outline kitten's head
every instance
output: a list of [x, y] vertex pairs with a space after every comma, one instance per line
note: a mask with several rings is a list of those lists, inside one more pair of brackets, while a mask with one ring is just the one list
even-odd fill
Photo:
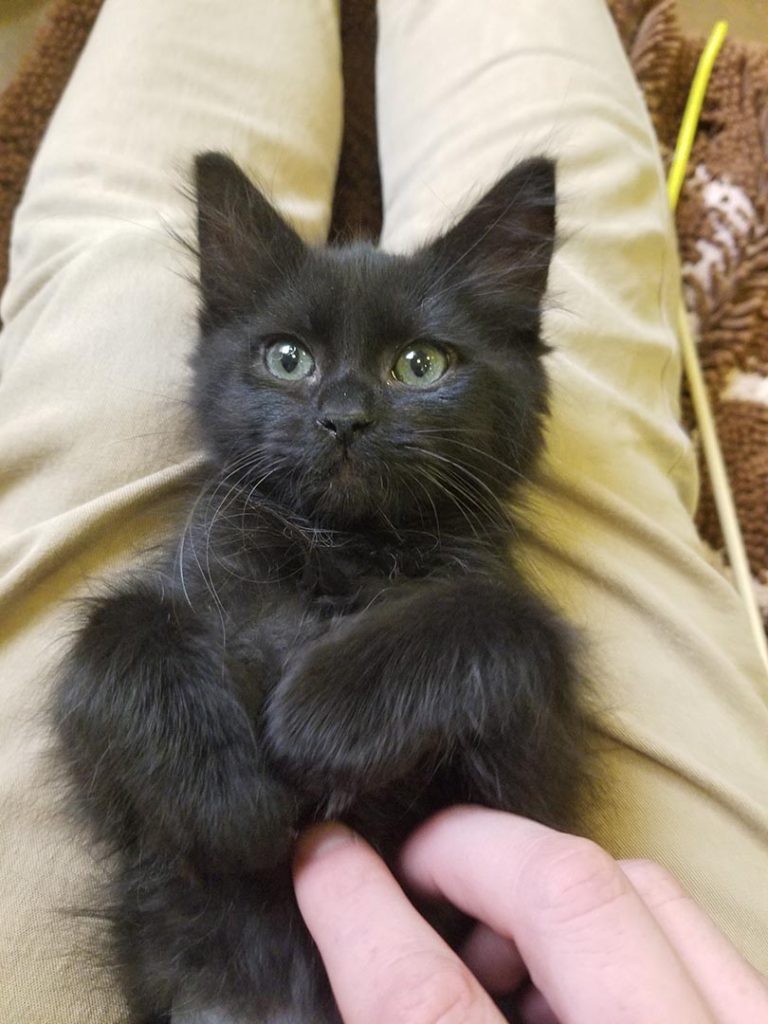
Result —
[[516, 166], [444, 235], [409, 256], [390, 255], [363, 243], [335, 248], [307, 246], [227, 156], [208, 152], [196, 159], [202, 338], [195, 360], [197, 409], [210, 452], [233, 486], [260, 490], [323, 527], [346, 527], [374, 523], [419, 527], [474, 531], [498, 518], [498, 504], [526, 477], [540, 448], [547, 389], [540, 332], [540, 307], [552, 252], [555, 226], [554, 165], [541, 157]]

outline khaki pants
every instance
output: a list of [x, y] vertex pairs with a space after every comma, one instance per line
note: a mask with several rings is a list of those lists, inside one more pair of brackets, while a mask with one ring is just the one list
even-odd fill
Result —
[[[553, 346], [554, 409], [543, 479], [531, 501], [530, 571], [587, 633], [602, 730], [610, 742], [605, 771], [613, 809], [593, 824], [594, 835], [616, 855], [655, 857], [675, 872], [757, 967], [768, 972], [768, 715], [765, 686], [740, 605], [730, 586], [707, 564], [690, 518], [696, 495], [694, 456], [676, 417], [680, 369], [672, 323], [679, 282], [674, 240], [649, 120], [602, 0], [482, 0], [381, 0], [378, 66], [378, 114], [386, 215], [383, 245], [404, 250], [433, 234], [516, 158], [543, 150], [559, 159], [561, 246], [553, 267], [546, 333]], [[47, 781], [40, 756], [49, 742], [40, 715], [50, 674], [71, 628], [71, 601], [105, 574], [128, 564], [172, 527], [175, 502], [197, 457], [185, 407], [186, 358], [195, 339], [195, 294], [183, 274], [191, 269], [167, 229], [192, 232], [192, 210], [178, 188], [196, 150], [224, 148], [253, 170], [308, 238], [321, 239], [327, 227], [340, 137], [341, 91], [337, 14], [333, 0], [107, 0], [38, 156], [15, 224], [11, 279], [3, 299], [0, 363], [0, 1020], [28, 1024], [117, 1021], [121, 1006], [109, 983], [86, 967], [83, 930], [61, 914], [60, 907], [86, 901], [102, 866], [57, 816], [58, 791]]]

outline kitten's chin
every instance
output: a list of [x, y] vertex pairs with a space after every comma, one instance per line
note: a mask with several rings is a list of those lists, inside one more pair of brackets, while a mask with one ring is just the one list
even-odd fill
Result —
[[381, 482], [364, 473], [360, 466], [349, 460], [342, 460], [326, 476], [321, 486], [311, 499], [311, 514], [320, 524], [332, 527], [348, 527], [375, 519], [381, 510], [382, 504]]

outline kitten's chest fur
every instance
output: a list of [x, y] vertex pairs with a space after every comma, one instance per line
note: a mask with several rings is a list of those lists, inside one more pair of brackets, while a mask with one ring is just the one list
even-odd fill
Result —
[[219, 629], [226, 666], [257, 730], [267, 699], [291, 663], [306, 648], [343, 625], [350, 627], [373, 606], [399, 601], [424, 582], [480, 570], [500, 577], [511, 572], [487, 542], [423, 530], [389, 531], [376, 526], [354, 531], [315, 531], [302, 521], [288, 520], [267, 502], [255, 506], [233, 504], [226, 515], [207, 521], [205, 514], [193, 525], [176, 569], [190, 600]]
[[443, 571], [456, 558], [451, 546], [430, 535], [386, 534], [373, 531], [343, 536], [305, 553], [303, 570], [299, 586], [302, 598], [309, 606], [314, 606], [329, 616], [353, 614], [369, 606], [373, 602], [393, 597], [413, 582]]
[[352, 617], [380, 602], [398, 600], [419, 581], [481, 570], [503, 572], [499, 559], [490, 555], [488, 542], [419, 530], [388, 531], [377, 526], [348, 532], [313, 530], [307, 524], [284, 519], [267, 504], [258, 509], [235, 510], [220, 523], [200, 521], [192, 528], [192, 541], [176, 567], [193, 602], [207, 605], [227, 636], [227, 650], [245, 655], [248, 649], [262, 645], [284, 648], [284, 653], [316, 639], [343, 619]]

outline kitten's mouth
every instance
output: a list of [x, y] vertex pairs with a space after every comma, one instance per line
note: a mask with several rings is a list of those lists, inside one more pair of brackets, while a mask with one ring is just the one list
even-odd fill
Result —
[[365, 475], [364, 469], [366, 462], [352, 446], [344, 444], [336, 444], [322, 461], [323, 468], [327, 473], [328, 477], [350, 479], [359, 478]]
[[336, 462], [332, 469], [332, 475], [337, 480], [353, 483], [362, 478], [359, 462], [350, 458], [348, 452], [344, 452]]
[[358, 462], [346, 457], [339, 460], [334, 466], [329, 474], [327, 486], [327, 492], [330, 498], [332, 494], [335, 498], [359, 501], [366, 495], [370, 495], [372, 490], [371, 481]]
[[322, 517], [341, 522], [352, 522], [366, 518], [376, 511], [381, 499], [379, 474], [371, 471], [366, 462], [348, 451], [340, 450], [324, 463], [318, 475], [315, 508]]

